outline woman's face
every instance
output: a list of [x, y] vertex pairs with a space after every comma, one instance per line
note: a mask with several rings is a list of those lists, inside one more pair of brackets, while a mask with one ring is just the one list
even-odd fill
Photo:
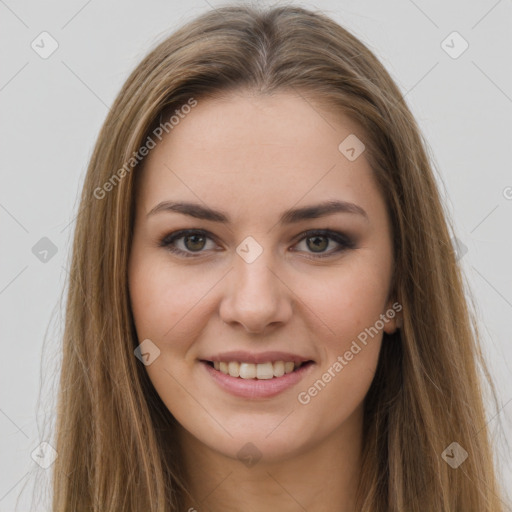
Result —
[[[183, 440], [231, 457], [262, 457], [268, 461], [290, 457], [341, 437], [357, 439], [361, 429], [363, 401], [375, 373], [383, 332], [394, 332], [396, 319], [392, 300], [388, 301], [393, 265], [390, 221], [363, 149], [365, 138], [358, 126], [302, 97], [286, 93], [264, 96], [238, 92], [225, 99], [200, 100], [148, 155], [137, 191], [135, 229], [129, 267], [129, 288], [135, 324], [149, 377], [160, 397], [182, 427]], [[340, 202], [339, 208], [323, 209], [328, 202]], [[180, 230], [194, 230], [185, 236]]]

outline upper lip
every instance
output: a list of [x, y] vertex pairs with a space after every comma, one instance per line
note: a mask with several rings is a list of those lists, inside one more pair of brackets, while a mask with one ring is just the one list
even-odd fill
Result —
[[225, 352], [214, 355], [201, 358], [201, 360], [208, 361], [228, 362], [233, 361], [244, 362], [256, 364], [260, 363], [281, 361], [288, 362], [293, 362], [299, 364], [308, 361], [312, 361], [312, 358], [290, 353], [278, 351], [269, 351], [260, 353], [256, 353], [244, 351], [232, 351], [228, 352]]

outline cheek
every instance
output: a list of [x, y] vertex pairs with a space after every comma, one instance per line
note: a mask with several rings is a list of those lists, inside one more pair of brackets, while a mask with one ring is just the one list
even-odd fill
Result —
[[154, 340], [162, 350], [179, 350], [185, 346], [187, 339], [193, 339], [195, 333], [200, 331], [207, 318], [202, 308], [202, 301], [215, 283], [214, 277], [206, 274], [202, 277], [192, 267], [179, 269], [161, 258], [139, 257], [135, 254], [130, 263], [129, 279], [132, 310], [139, 340], [148, 338]]
[[[304, 300], [312, 311], [330, 330], [322, 329], [323, 336], [316, 341], [323, 348], [323, 360], [318, 372], [310, 382], [304, 382], [297, 399], [304, 412], [310, 418], [321, 418], [317, 420], [310, 419], [315, 429], [327, 430], [343, 422], [361, 406], [373, 379], [377, 365], [382, 341], [382, 325], [381, 316], [385, 311], [390, 275], [387, 261], [382, 260], [376, 261], [369, 257], [366, 259], [362, 257], [332, 269], [332, 273], [324, 278], [315, 280], [309, 278], [302, 283], [307, 292]], [[327, 420], [325, 415], [325, 411], [330, 411]]]
[[307, 298], [309, 307], [330, 330], [321, 329], [322, 334], [317, 337], [315, 341], [322, 350], [321, 366], [312, 378], [302, 383], [297, 399], [299, 409], [307, 416], [311, 431], [327, 433], [343, 423], [361, 407], [375, 374], [382, 342], [382, 326], [377, 323], [384, 310], [387, 293], [387, 281], [376, 273], [369, 272], [362, 274], [340, 272], [329, 281], [329, 293], [319, 286], [309, 286]]
[[381, 266], [353, 264], [335, 267], [321, 276], [314, 278], [310, 276], [298, 276], [298, 282], [302, 281], [299, 289], [308, 290], [302, 296], [304, 302], [311, 311], [310, 316], [312, 323], [314, 317], [326, 328], [321, 330], [325, 334], [324, 345], [325, 351], [338, 353], [350, 346], [352, 340], [364, 337], [364, 333], [378, 321], [381, 314], [385, 312], [386, 302], [389, 289], [389, 272], [383, 271]]

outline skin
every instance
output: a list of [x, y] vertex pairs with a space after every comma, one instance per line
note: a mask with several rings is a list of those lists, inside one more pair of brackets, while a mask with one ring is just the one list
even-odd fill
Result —
[[[197, 510], [296, 511], [354, 510], [354, 497], [361, 464], [363, 401], [374, 376], [382, 339], [381, 329], [306, 406], [298, 402], [298, 393], [306, 391], [348, 350], [357, 336], [390, 309], [394, 300], [389, 297], [393, 265], [390, 220], [364, 151], [355, 161], [349, 161], [337, 148], [350, 133], [365, 141], [364, 133], [351, 120], [315, 103], [312, 99], [286, 92], [264, 96], [238, 90], [222, 98], [201, 100], [149, 154], [137, 188], [135, 226], [129, 264], [129, 291], [139, 341], [150, 339], [161, 353], [146, 369], [155, 389], [180, 425], [178, 437], [183, 449], [189, 489], [193, 497], [187, 505]], [[303, 380], [275, 397], [260, 399], [236, 398], [217, 386], [198, 359], [228, 350], [266, 351], [277, 350], [308, 356], [315, 362]], [[278, 217], [287, 209], [312, 205], [328, 200], [344, 200], [362, 207], [367, 215], [341, 212], [280, 226]], [[231, 220], [230, 224], [202, 220], [168, 210], [147, 215], [160, 201], [191, 201], [224, 212]], [[183, 229], [204, 229], [213, 235], [210, 239], [176, 239], [174, 246], [193, 255], [189, 258], [175, 254], [159, 244], [168, 234]], [[339, 244], [334, 240], [321, 238], [319, 250], [302, 234], [304, 230], [329, 229], [349, 235], [356, 245], [336, 253]], [[235, 250], [248, 235], [254, 238], [264, 251], [249, 265]], [[250, 441], [261, 458], [252, 467], [237, 459], [237, 452]], [[383, 330], [391, 334], [396, 328], [397, 317], [385, 323]]]

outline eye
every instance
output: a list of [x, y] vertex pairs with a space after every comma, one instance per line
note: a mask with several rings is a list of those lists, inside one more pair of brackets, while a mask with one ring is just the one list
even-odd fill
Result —
[[[165, 247], [172, 252], [187, 257], [195, 257], [194, 253], [200, 253], [206, 247], [206, 240], [211, 239], [207, 232], [202, 230], [182, 230], [170, 234], [163, 238], [159, 245]], [[176, 242], [182, 240], [182, 245], [184, 249], [177, 248], [174, 244]]]
[[[355, 243], [351, 238], [344, 234], [339, 232], [328, 230], [312, 230], [301, 233], [298, 237], [299, 242], [305, 242], [306, 247], [315, 255], [314, 258], [318, 258], [327, 257], [355, 247]], [[198, 230], [191, 229], [177, 231], [166, 236], [160, 241], [160, 246], [166, 248], [173, 253], [186, 257], [198, 257], [207, 247], [207, 240], [212, 241], [214, 246], [213, 237], [207, 232], [203, 230]], [[326, 251], [332, 241], [339, 245], [338, 247], [327, 252]], [[211, 250], [217, 250], [213, 247], [210, 247]], [[176, 247], [181, 244], [181, 248]], [[294, 253], [298, 249], [293, 249]]]
[[[299, 235], [299, 242], [304, 242], [307, 249], [310, 249], [314, 255], [315, 254], [314, 258], [322, 258], [330, 256], [355, 247], [355, 243], [351, 238], [344, 234], [339, 232], [328, 230], [315, 230], [313, 231], [307, 231]], [[338, 247], [327, 252], [325, 251], [333, 240], [338, 246]]]

